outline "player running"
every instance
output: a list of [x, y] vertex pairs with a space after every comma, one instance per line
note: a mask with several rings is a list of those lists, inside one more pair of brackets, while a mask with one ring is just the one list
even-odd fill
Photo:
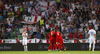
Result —
[[22, 43], [24, 47], [24, 51], [28, 51], [27, 44], [27, 40], [28, 34], [24, 29], [24, 32], [22, 34], [23, 39], [23, 43]]
[[96, 32], [93, 27], [92, 25], [92, 29], [90, 29], [88, 33], [89, 39], [89, 51], [91, 51], [91, 45], [93, 42], [93, 46], [92, 51], [94, 51], [95, 47], [96, 34]]
[[55, 36], [54, 38], [55, 34], [55, 30], [54, 32], [53, 30], [46, 35], [49, 35], [50, 44], [48, 50], [48, 51], [53, 50], [53, 47], [55, 43], [54, 39], [55, 41]]

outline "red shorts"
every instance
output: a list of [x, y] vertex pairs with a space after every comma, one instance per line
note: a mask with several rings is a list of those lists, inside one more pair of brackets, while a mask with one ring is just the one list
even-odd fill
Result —
[[61, 44], [63, 44], [63, 39], [61, 38], [57, 38], [56, 41], [57, 42]]
[[61, 39], [60, 44], [63, 44], [63, 40], [62, 41]]
[[53, 44], [56, 44], [56, 39], [54, 39]]
[[50, 39], [50, 44], [55, 44], [56, 43], [55, 39]]

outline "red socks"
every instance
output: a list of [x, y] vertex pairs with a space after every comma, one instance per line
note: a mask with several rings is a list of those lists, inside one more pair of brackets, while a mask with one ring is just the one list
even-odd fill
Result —
[[49, 50], [51, 50], [52, 49], [52, 45], [49, 45], [48, 51]]
[[58, 45], [56, 43], [55, 48], [56, 50], [58, 46]]
[[59, 44], [58, 44], [58, 49], [62, 50], [61, 49], [61, 45]]
[[64, 49], [66, 48], [64, 47], [66, 46], [62, 45]]
[[54, 43], [53, 48], [54, 51], [56, 46], [56, 45]]

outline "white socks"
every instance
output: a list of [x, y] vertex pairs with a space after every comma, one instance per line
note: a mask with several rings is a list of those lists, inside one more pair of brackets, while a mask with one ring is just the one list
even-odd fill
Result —
[[26, 47], [26, 51], [28, 51], [27, 45]]
[[89, 44], [89, 48], [91, 48], [91, 44]]
[[[95, 44], [93, 42], [93, 46], [92, 50], [93, 52], [95, 48]], [[91, 49], [91, 44], [89, 44], [89, 49]]]
[[25, 50], [25, 45], [24, 47], [24, 52]]
[[24, 51], [28, 51], [28, 50], [27, 46], [24, 46]]
[[93, 42], [93, 47], [92, 51], [94, 51], [95, 47], [95, 44]]

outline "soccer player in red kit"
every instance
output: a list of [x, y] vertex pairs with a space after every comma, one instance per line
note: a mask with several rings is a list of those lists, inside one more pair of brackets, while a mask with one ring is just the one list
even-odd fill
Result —
[[64, 50], [66, 50], [66, 49], [63, 42], [63, 35], [61, 34], [60, 38], [61, 42], [60, 40], [61, 50], [63, 46]]
[[62, 45], [65, 51], [66, 50], [64, 45], [63, 44], [63, 40], [62, 35], [59, 30], [56, 32], [56, 50], [58, 46], [58, 50], [59, 48], [61, 52], [62, 49]]
[[52, 47], [55, 41], [54, 42], [55, 39], [54, 34], [55, 36], [55, 32], [53, 31], [50, 32], [46, 35], [49, 35], [50, 44], [48, 50], [49, 52], [52, 48], [54, 47]]
[[56, 48], [56, 31], [53, 36], [54, 37], [53, 44], [53, 50], [57, 49]]
[[61, 38], [61, 34], [59, 30], [56, 32], [56, 50], [57, 48], [61, 50], [61, 47], [60, 42], [62, 41]]

